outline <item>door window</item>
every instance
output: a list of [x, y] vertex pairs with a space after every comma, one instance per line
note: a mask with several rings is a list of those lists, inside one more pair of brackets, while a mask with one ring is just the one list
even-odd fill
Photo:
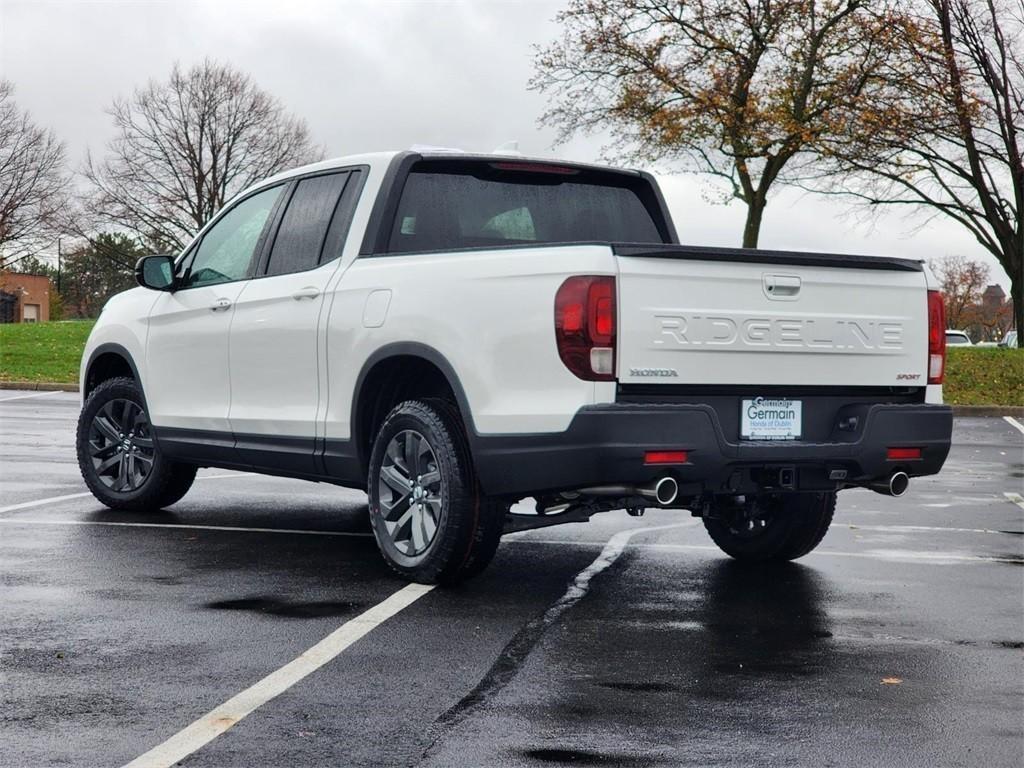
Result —
[[250, 196], [236, 205], [219, 219], [203, 237], [182, 280], [182, 288], [230, 282], [243, 279], [248, 276], [254, 252], [266, 227], [274, 206], [284, 187], [279, 185]]
[[267, 275], [280, 275], [308, 270], [319, 264], [328, 228], [348, 178], [348, 173], [337, 173], [301, 179], [297, 184], [283, 216], [275, 238], [266, 271]]

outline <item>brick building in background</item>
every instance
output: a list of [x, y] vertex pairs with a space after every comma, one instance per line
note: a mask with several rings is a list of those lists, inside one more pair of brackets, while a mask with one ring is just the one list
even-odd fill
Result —
[[37, 322], [48, 322], [49, 316], [50, 294], [52, 287], [50, 279], [46, 276], [4, 271], [0, 271], [0, 323]]
[[981, 300], [964, 308], [961, 324], [974, 343], [989, 342], [998, 342], [1013, 326], [1012, 300], [1007, 296], [1003, 288], [997, 284], [989, 284], [981, 295]]

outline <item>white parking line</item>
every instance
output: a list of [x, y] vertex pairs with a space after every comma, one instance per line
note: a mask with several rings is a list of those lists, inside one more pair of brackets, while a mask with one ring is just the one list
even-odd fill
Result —
[[1008, 492], [1004, 492], [1004, 496], [1011, 502], [1024, 509], [1024, 498], [1021, 494], [1017, 493]]
[[[374, 534], [367, 532], [350, 532], [321, 530], [185, 524], [74, 520], [47, 520], [14, 518], [0, 520], [0, 525], [77, 526], [98, 526], [253, 533], [370, 538]], [[809, 556], [865, 558], [886, 561], [919, 561], [927, 563], [974, 562], [1020, 563], [1022, 559], [955, 553], [875, 549], [862, 552], [845, 552], [830, 550], [814, 550]], [[585, 548], [609, 546], [615, 538], [604, 545], [599, 541], [590, 541], [532, 538], [512, 538], [513, 533], [502, 539], [509, 544], [533, 544]], [[1006, 533], [987, 529], [931, 528], [920, 526], [854, 526], [866, 530], [914, 530], [983, 533]], [[716, 546], [676, 544], [637, 544], [638, 549], [674, 551], [720, 552]], [[639, 533], [667, 528], [690, 527], [697, 523], [689, 522], [620, 532], [626, 539]], [[1024, 500], [1019, 497], [1014, 502], [1024, 507]], [[521, 530], [516, 534], [530, 533]], [[1017, 494], [1005, 494], [1011, 498]]]
[[[814, 550], [806, 557], [843, 557], [881, 560], [889, 562], [900, 561], [915, 561], [934, 564], [942, 564], [953, 562], [1018, 563], [1024, 562], [1024, 558], [1012, 558], [939, 552], [924, 552], [920, 551], [875, 549], [861, 552], [845, 552], [830, 550]], [[702, 545], [652, 544], [644, 546], [648, 549], [674, 551], [706, 551], [719, 552], [716, 546]]]
[[350, 620], [296, 658], [206, 714], [156, 747], [127, 764], [124, 768], [169, 768], [196, 751], [230, 728], [258, 708], [282, 693], [330, 661], [382, 623], [400, 612], [431, 591], [434, 585], [409, 584], [375, 606]]
[[[604, 546], [596, 559], [585, 569], [578, 574], [564, 595], [547, 610], [544, 617], [544, 624], [550, 624], [569, 608], [581, 599], [588, 591], [590, 581], [597, 575], [612, 565], [621, 555], [633, 537], [645, 533], [696, 526], [698, 521], [689, 520], [681, 523], [645, 527], [621, 531], [613, 535]], [[518, 543], [526, 540], [518, 540]]]
[[48, 395], [60, 394], [63, 392], [54, 390], [55, 391], [46, 391], [23, 395], [19, 395], [10, 397], [0, 398], [0, 403], [31, 398], [40, 397]]
[[[880, 560], [888, 562], [902, 561], [935, 564], [943, 564], [963, 562], [996, 563], [1006, 563], [1019, 564], [1024, 562], [1024, 555], [1021, 559], [991, 556], [967, 555], [960, 553], [928, 552], [904, 550], [873, 549], [861, 552], [843, 552], [831, 550], [814, 550], [806, 557], [844, 557]], [[656, 543], [635, 545], [637, 549], [654, 551], [701, 552], [721, 553], [720, 549], [713, 545], [698, 545]], [[598, 546], [600, 542], [589, 542], [552, 539], [518, 539], [511, 543], [525, 544], [559, 545], [573, 547], [591, 547]]]
[[4, 507], [0, 507], [0, 514], [52, 504], [70, 500], [92, 496], [91, 492], [81, 492], [77, 493], [53, 497], [10, 505]]
[[851, 530], [875, 531], [879, 532], [900, 533], [928, 532], [947, 533], [1005, 534], [1008, 532], [992, 529], [980, 529], [951, 527], [904, 525], [875, 525], [845, 524], [844, 526]]
[[[91, 492], [86, 491], [77, 493], [51, 497], [0, 507], [0, 514], [54, 504], [69, 500], [93, 496]], [[210, 475], [197, 475], [195, 480], [227, 479], [251, 476], [252, 473], [235, 472], [237, 473]]]
[[365, 532], [329, 531], [308, 529], [265, 528], [192, 524], [152, 523], [110, 521], [68, 520], [48, 520], [14, 518], [10, 519], [0, 519], [0, 525], [84, 526], [100, 526], [169, 529], [232, 532], [313, 535], [347, 537], [372, 537], [373, 533]]
[[[200, 718], [158, 746], [127, 764], [124, 768], [169, 768], [193, 753], [254, 711], [333, 659], [376, 627], [431, 591], [432, 585], [410, 584], [392, 595], [384, 601], [349, 621], [295, 659]], [[682, 523], [640, 528], [617, 533], [605, 544], [597, 558], [586, 568], [578, 573], [563, 596], [546, 611], [542, 621], [548, 625], [585, 596], [592, 579], [615, 562], [624, 551], [631, 538], [642, 533], [696, 525], [693, 520]]]
[[1015, 428], [1022, 433], [1024, 433], [1024, 424], [1023, 424], [1014, 418], [1010, 416], [1003, 416], [1004, 420]]

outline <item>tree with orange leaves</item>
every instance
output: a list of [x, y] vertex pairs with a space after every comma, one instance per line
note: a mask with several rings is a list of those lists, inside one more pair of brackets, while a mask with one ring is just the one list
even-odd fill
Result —
[[960, 255], [954, 255], [931, 261], [930, 266], [939, 281], [944, 300], [947, 328], [964, 329], [977, 322], [977, 308], [981, 305], [983, 293], [988, 283], [990, 269], [986, 264]]
[[741, 245], [756, 248], [765, 207], [774, 184], [817, 181], [833, 172], [832, 164], [820, 162], [832, 141], [858, 123], [853, 115], [872, 108], [877, 72], [886, 67], [896, 39], [891, 22], [893, 0], [573, 0], [557, 18], [563, 27], [562, 37], [538, 53], [532, 87], [550, 95], [551, 103], [541, 122], [558, 128], [563, 141], [578, 132], [610, 131], [613, 137], [612, 154], [642, 161], [673, 161], [727, 181], [730, 197], [741, 200], [748, 208]]

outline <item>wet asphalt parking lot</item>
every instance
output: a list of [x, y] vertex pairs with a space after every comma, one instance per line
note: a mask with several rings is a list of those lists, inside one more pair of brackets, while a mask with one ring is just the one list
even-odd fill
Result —
[[481, 577], [452, 590], [409, 587], [386, 570], [367, 531], [365, 495], [328, 486], [206, 469], [187, 497], [168, 511], [142, 516], [111, 513], [85, 493], [73, 456], [76, 394], [3, 391], [0, 403], [0, 766], [119, 766], [145, 756], [151, 765], [224, 766], [514, 766], [583, 765], [1019, 766], [1024, 752], [1024, 430], [1001, 418], [957, 419], [950, 459], [941, 476], [914, 481], [908, 496], [895, 500], [860, 490], [841, 493], [835, 523], [817, 552], [792, 565], [750, 568], [727, 560], [686, 513], [653, 510], [639, 520], [614, 511], [592, 521], [506, 537], [493, 564]]

